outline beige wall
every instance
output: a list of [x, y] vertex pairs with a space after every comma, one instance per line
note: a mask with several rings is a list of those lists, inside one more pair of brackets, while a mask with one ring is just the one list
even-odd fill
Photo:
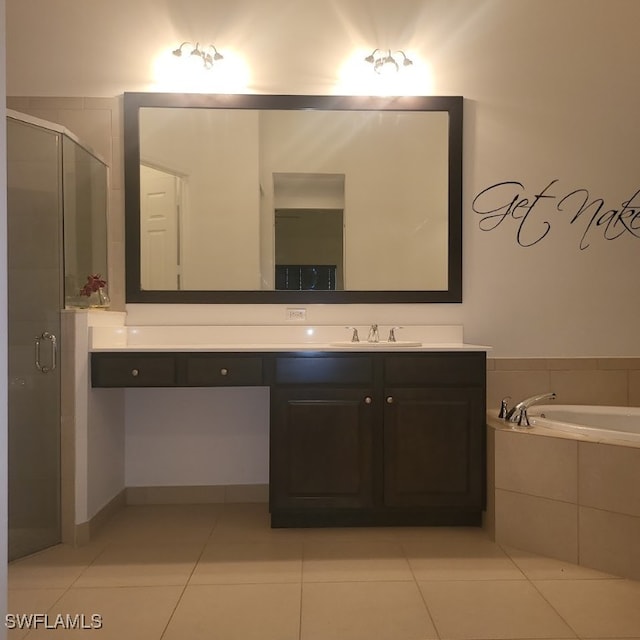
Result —
[[[605, 240], [624, 228], [592, 225], [586, 239], [591, 247], [580, 250], [592, 211], [602, 197], [602, 211], [620, 209], [639, 187], [635, 151], [640, 145], [637, 111], [640, 85], [629, 80], [637, 75], [636, 32], [640, 3], [624, 0], [555, 0], [552, 11], [540, 10], [540, 0], [400, 0], [394, 4], [357, 0], [346, 3], [320, 3], [295, 0], [239, 0], [234, 3], [188, 0], [175, 7], [152, 0], [85, 3], [80, 12], [73, 0], [7, 0], [9, 96], [76, 96], [55, 106], [31, 99], [28, 110], [63, 123], [91, 144], [94, 131], [104, 142], [103, 154], [114, 163], [110, 223], [110, 277], [116, 309], [122, 307], [123, 240], [118, 96], [124, 91], [156, 89], [153, 60], [186, 39], [211, 39], [222, 50], [242, 57], [250, 71], [246, 91], [270, 93], [314, 93], [357, 92], [360, 87], [342, 82], [341, 68], [356, 52], [377, 46], [406, 47], [416, 60], [419, 73], [407, 91], [465, 96], [463, 215], [464, 249], [464, 302], [460, 305], [310, 306], [307, 316], [310, 323], [464, 324], [466, 342], [492, 345], [494, 357], [640, 357], [640, 343], [636, 329], [640, 308], [634, 276], [640, 266], [639, 239], [626, 232], [616, 239]], [[507, 181], [522, 183], [500, 194], [502, 201], [517, 197], [532, 201], [549, 184], [552, 198], [539, 200], [519, 238], [524, 244], [551, 224], [549, 236], [535, 246], [521, 247], [516, 240], [526, 209], [519, 209], [495, 229], [474, 210], [474, 197], [493, 184]], [[559, 204], [562, 197], [579, 189], [595, 205], [572, 224], [577, 202]], [[273, 323], [286, 321], [283, 306], [252, 308], [252, 320]], [[246, 319], [246, 308], [197, 310], [200, 318]], [[186, 308], [179, 322], [189, 321], [194, 312]], [[156, 307], [153, 314], [164, 317], [169, 314]]]

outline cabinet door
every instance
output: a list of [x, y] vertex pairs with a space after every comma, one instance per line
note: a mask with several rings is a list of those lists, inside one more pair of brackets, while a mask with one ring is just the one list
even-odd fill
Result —
[[272, 406], [270, 476], [271, 510], [282, 508], [336, 508], [370, 506], [372, 500], [372, 455], [373, 397], [370, 389], [355, 388], [278, 387], [272, 391]]
[[384, 499], [387, 506], [400, 507], [465, 507], [482, 509], [484, 500], [484, 452], [485, 432], [483, 391], [479, 388], [388, 388], [385, 394], [384, 427]]

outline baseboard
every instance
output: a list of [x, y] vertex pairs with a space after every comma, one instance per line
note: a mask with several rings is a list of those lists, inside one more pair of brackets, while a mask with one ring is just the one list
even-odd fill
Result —
[[253, 485], [175, 486], [128, 487], [122, 490], [87, 522], [76, 524], [73, 529], [73, 540], [68, 541], [75, 546], [82, 546], [90, 542], [107, 522], [119, 511], [127, 505], [200, 504], [249, 503], [268, 503], [269, 489], [267, 484], [257, 484]]
[[81, 546], [87, 544], [90, 540], [94, 538], [99, 531], [116, 513], [126, 506], [126, 494], [124, 488], [94, 515], [89, 521], [75, 525], [75, 537], [74, 542], [75, 546]]
[[221, 485], [199, 486], [161, 486], [129, 487], [125, 488], [125, 500], [127, 505], [174, 504], [212, 504], [235, 503], [268, 503], [268, 484], [256, 484], [254, 485]]

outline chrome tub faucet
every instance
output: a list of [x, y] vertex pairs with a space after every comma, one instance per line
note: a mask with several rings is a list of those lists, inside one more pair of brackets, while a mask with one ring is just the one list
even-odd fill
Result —
[[370, 327], [367, 339], [368, 342], [377, 343], [379, 342], [379, 333], [378, 324], [372, 324]]
[[[528, 419], [527, 411], [529, 407], [545, 400], [555, 400], [557, 395], [553, 392], [549, 392], [542, 394], [536, 395], [525, 399], [518, 403], [512, 408], [505, 413], [504, 419], [512, 423], [516, 423], [520, 426], [530, 426], [529, 417]], [[505, 406], [501, 406], [501, 414], [504, 414]]]

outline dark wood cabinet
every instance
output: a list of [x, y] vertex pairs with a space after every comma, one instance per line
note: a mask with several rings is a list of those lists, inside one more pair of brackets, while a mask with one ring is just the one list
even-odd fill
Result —
[[262, 384], [262, 358], [254, 356], [245, 356], [214, 354], [198, 354], [186, 356], [185, 361], [185, 377], [187, 386], [253, 386]]
[[426, 524], [443, 525], [479, 525], [485, 504], [485, 437], [486, 355], [484, 351], [418, 352], [353, 352], [311, 351], [287, 353], [274, 352], [244, 353], [201, 352], [130, 353], [94, 352], [91, 359], [93, 387], [163, 387], [268, 386], [270, 390], [270, 505], [272, 527]]
[[273, 359], [268, 370], [271, 390], [270, 471], [270, 505], [273, 523], [287, 525], [289, 516], [294, 515], [294, 525], [300, 516], [307, 523], [316, 516], [323, 518], [326, 511], [341, 509], [357, 513], [373, 504], [373, 475], [372, 452], [374, 428], [373, 394], [374, 360], [369, 354], [349, 354], [311, 353], [302, 355], [284, 355]]
[[486, 365], [484, 352], [452, 353], [369, 353], [358, 358], [351, 355], [275, 358], [272, 385], [270, 494], [272, 525], [280, 526], [443, 524], [479, 525], [485, 502], [485, 411]]
[[175, 387], [178, 381], [176, 361], [172, 354], [160, 353], [112, 353], [92, 353], [91, 379], [93, 387]]
[[482, 390], [478, 388], [386, 388], [384, 414], [384, 504], [393, 507], [479, 508], [483, 506], [483, 471], [484, 431], [477, 421], [484, 407]]
[[308, 388], [304, 387], [278, 387], [272, 393], [270, 444], [271, 491], [270, 498], [272, 510], [316, 508], [359, 508], [372, 506], [372, 411], [370, 390], [333, 387], [321, 388]]
[[153, 352], [92, 352], [91, 357], [91, 381], [93, 387], [189, 387], [260, 386], [264, 384], [263, 375], [263, 357], [255, 354], [231, 353]]

